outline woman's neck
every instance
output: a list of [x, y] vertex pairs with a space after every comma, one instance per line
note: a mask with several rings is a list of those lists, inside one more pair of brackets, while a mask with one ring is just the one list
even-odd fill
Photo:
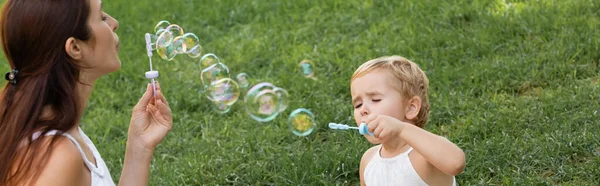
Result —
[[[76, 86], [77, 95], [79, 96], [78, 101], [78, 113], [80, 113], [80, 116], [83, 115], [83, 111], [85, 110], [87, 103], [88, 100], [91, 95], [93, 87], [93, 82], [84, 84], [78, 83]], [[46, 105], [43, 109], [42, 113], [40, 117], [41, 120], [48, 120], [52, 119], [54, 114], [52, 109], [53, 109], [51, 105]], [[69, 129], [68, 133], [72, 133], [77, 132], [79, 126], [79, 122], [78, 122], [70, 129]]]
[[87, 103], [88, 100], [91, 95], [94, 84], [94, 82], [90, 82], [92, 83], [82, 84], [78, 84], [76, 88], [77, 91], [79, 96], [79, 108], [78, 112], [82, 114], [86, 107]]

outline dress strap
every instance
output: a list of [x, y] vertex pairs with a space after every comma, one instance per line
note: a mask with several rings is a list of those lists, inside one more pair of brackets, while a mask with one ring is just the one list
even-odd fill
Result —
[[411, 147], [409, 147], [409, 149], [402, 154], [408, 155], [413, 149], [412, 147]]
[[[87, 158], [81, 146], [74, 137], [67, 133], [56, 130], [50, 130], [43, 136], [48, 136], [61, 135], [68, 138], [77, 148], [81, 155], [83, 159], [86, 166], [92, 171], [98, 174], [101, 174], [101, 172], [99, 168], [90, 161]], [[33, 138], [33, 140], [35, 140], [40, 137], [41, 132], [37, 131], [39, 132], [34, 133]]]

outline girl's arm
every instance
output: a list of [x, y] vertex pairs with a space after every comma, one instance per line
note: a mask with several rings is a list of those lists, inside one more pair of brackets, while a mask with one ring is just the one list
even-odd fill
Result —
[[425, 159], [435, 167], [446, 174], [451, 175], [458, 175], [465, 169], [465, 153], [456, 145], [445, 138], [442, 137], [427, 131], [414, 125], [406, 124], [400, 134], [400, 138], [404, 140], [408, 144], [421, 154]]

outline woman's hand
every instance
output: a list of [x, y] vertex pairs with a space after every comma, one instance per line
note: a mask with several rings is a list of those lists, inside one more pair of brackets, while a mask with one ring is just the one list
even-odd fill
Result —
[[156, 97], [154, 97], [153, 89], [151, 84], [148, 84], [146, 91], [135, 107], [133, 109], [132, 116], [128, 133], [128, 145], [132, 145], [139, 146], [152, 151], [166, 136], [172, 127], [173, 122], [171, 110], [163, 94], [158, 82], [156, 82]]

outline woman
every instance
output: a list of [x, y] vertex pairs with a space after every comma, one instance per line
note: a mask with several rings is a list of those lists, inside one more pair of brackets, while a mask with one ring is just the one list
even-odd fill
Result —
[[[4, 53], [12, 69], [5, 77], [9, 81], [0, 94], [0, 185], [115, 185], [107, 168], [96, 148], [79, 126], [79, 122], [95, 82], [99, 77], [119, 69], [121, 64], [118, 55], [119, 41], [115, 31], [118, 27], [118, 22], [102, 11], [100, 0], [6, 0], [1, 17], [1, 36]], [[147, 185], [150, 161], [155, 147], [162, 141], [172, 126], [171, 111], [158, 85], [155, 98], [149, 84], [145, 93], [134, 108], [129, 129], [124, 164], [119, 183], [123, 185]]]

